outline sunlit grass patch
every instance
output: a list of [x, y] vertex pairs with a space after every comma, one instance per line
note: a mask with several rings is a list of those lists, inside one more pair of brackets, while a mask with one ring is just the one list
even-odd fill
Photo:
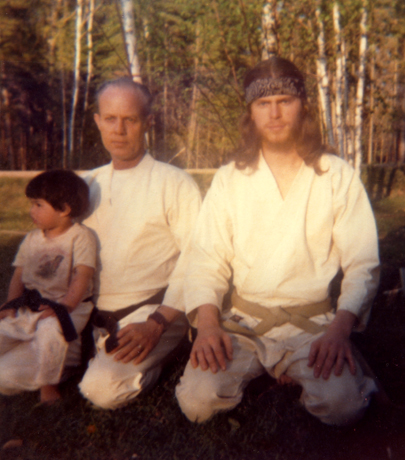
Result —
[[29, 216], [29, 209], [30, 205], [29, 201], [25, 196], [25, 187], [29, 180], [30, 179], [10, 178], [0, 178], [0, 230], [17, 230], [26, 231], [34, 228], [31, 220]]

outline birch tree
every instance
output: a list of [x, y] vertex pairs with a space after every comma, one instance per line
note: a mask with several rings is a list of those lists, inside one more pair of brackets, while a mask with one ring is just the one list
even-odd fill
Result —
[[336, 129], [338, 150], [340, 158], [344, 158], [344, 128], [343, 126], [344, 122], [343, 113], [344, 81], [346, 77], [345, 74], [346, 74], [344, 66], [342, 43], [342, 37], [340, 23], [340, 13], [338, 4], [335, 0], [333, 7], [333, 20], [335, 36], [336, 54], [336, 75], [335, 79], [336, 85], [335, 106], [336, 108]]
[[75, 121], [77, 105], [78, 101], [80, 78], [81, 43], [83, 7], [83, 0], [77, 0], [76, 9], [75, 46], [74, 71], [72, 101], [69, 126], [69, 140], [68, 147], [69, 155], [68, 162], [64, 161], [63, 167], [73, 167], [73, 160], [75, 144]]
[[358, 77], [355, 102], [354, 136], [354, 167], [359, 174], [362, 160], [362, 119], [365, 81], [365, 71], [367, 44], [367, 32], [366, 28], [367, 22], [367, 13], [366, 0], [362, 0], [362, 5], [360, 25], [359, 63], [358, 72]]
[[369, 121], [369, 130], [368, 145], [368, 149], [367, 164], [372, 164], [373, 160], [373, 154], [374, 132], [374, 104], [375, 98], [374, 100], [375, 82], [375, 51], [373, 46], [371, 52], [371, 56], [370, 87], [370, 95], [369, 110], [370, 114]]
[[2, 92], [2, 104], [4, 111], [5, 117], [6, 147], [6, 156], [8, 165], [10, 169], [15, 169], [15, 158], [13, 145], [12, 140], [12, 126], [10, 110], [10, 97], [8, 89], [3, 87]]
[[276, 29], [277, 22], [276, 13], [276, 7], [277, 1], [273, 0], [271, 1], [265, 1], [262, 12], [262, 60], [270, 59], [270, 57], [278, 55], [278, 39]]
[[128, 64], [129, 68], [129, 72], [133, 80], [140, 83], [142, 82], [141, 78], [139, 61], [137, 51], [137, 44], [135, 26], [134, 15], [133, 8], [131, 0], [119, 0], [120, 2], [122, 14], [122, 29], [126, 50]]
[[326, 131], [327, 138], [329, 145], [334, 145], [333, 130], [331, 117], [331, 113], [329, 91], [329, 84], [327, 72], [327, 66], [325, 50], [325, 38], [323, 21], [321, 16], [320, 3], [318, 0], [316, 10], [316, 17], [318, 28], [318, 35], [317, 39], [318, 47], [318, 57], [316, 61], [318, 82], [318, 86], [321, 109], [322, 117]]
[[95, 0], [89, 0], [86, 37], [87, 35], [87, 70], [86, 83], [84, 95], [83, 108], [83, 120], [80, 133], [80, 147], [79, 168], [80, 164], [81, 157], [83, 150], [83, 141], [84, 125], [85, 117], [88, 107], [89, 94], [90, 86], [91, 81], [93, 72], [93, 24], [94, 18]]
[[[194, 64], [194, 77], [192, 93], [192, 98], [190, 110], [191, 113], [188, 130], [187, 145], [187, 168], [191, 168], [191, 157], [193, 149], [196, 144], [197, 133], [198, 127], [197, 110], [197, 106], [200, 96], [197, 79], [198, 78], [199, 66], [200, 42], [201, 42], [200, 35], [200, 26], [199, 21], [197, 21], [196, 28], [196, 32]], [[195, 151], [196, 162], [198, 162], [198, 151]]]

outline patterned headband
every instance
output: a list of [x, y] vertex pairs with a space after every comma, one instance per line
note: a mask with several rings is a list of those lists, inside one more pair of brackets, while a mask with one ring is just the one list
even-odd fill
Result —
[[288, 95], [302, 98], [306, 98], [306, 94], [304, 82], [302, 79], [291, 77], [280, 77], [278, 78], [273, 78], [259, 79], [252, 82], [246, 89], [246, 103], [249, 104], [259, 98], [264, 97], [278, 95]]

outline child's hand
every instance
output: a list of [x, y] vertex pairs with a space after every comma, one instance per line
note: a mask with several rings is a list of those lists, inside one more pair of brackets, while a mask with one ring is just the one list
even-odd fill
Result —
[[7, 317], [15, 317], [16, 315], [16, 310], [14, 309], [5, 309], [7, 310], [0, 311], [0, 320]]
[[56, 316], [56, 314], [52, 308], [50, 306], [46, 305], [41, 305], [38, 310], [39, 311], [43, 311], [43, 312], [39, 319], [41, 320], [47, 318], [51, 316]]

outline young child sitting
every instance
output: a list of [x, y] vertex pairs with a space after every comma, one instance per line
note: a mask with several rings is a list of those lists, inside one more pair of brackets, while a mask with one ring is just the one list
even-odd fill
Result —
[[96, 240], [91, 230], [73, 220], [86, 213], [89, 203], [89, 190], [87, 184], [72, 171], [56, 170], [42, 173], [29, 182], [26, 188], [26, 195], [31, 201], [30, 215], [37, 229], [29, 233], [23, 240], [13, 263], [15, 270], [9, 285], [7, 301], [0, 309], [0, 394], [11, 395], [25, 390], [32, 391], [40, 389], [40, 401], [50, 404], [61, 397], [58, 387], [64, 368], [79, 365], [81, 360], [80, 334], [87, 323], [93, 308], [91, 299], [96, 258]]

